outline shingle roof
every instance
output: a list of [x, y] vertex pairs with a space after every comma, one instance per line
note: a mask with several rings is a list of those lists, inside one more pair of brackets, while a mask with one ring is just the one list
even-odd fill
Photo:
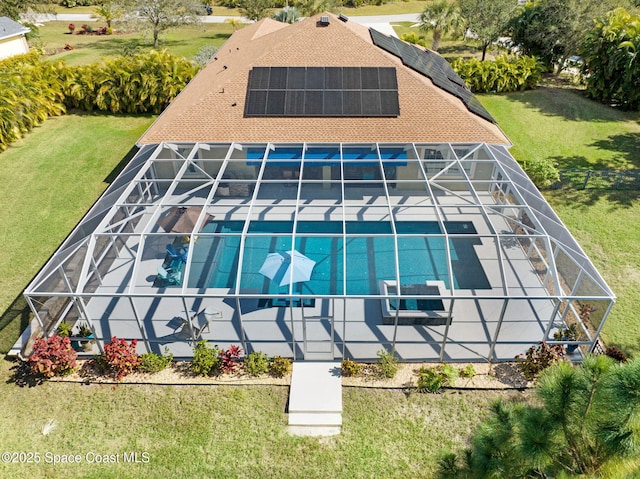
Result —
[[[331, 17], [330, 26], [317, 26], [319, 15], [291, 25], [266, 19], [237, 31], [220, 49], [215, 58], [189, 84], [139, 140], [139, 144], [152, 144], [164, 141], [322, 142], [484, 142], [492, 144], [510, 144], [498, 126], [470, 112], [461, 100], [437, 87], [426, 77], [404, 65], [400, 58], [374, 45], [368, 28], [351, 21], [344, 23], [331, 14], [322, 13]], [[363, 66], [396, 67], [400, 115], [396, 117], [276, 117], [244, 117], [249, 71], [256, 66]]]
[[28, 33], [30, 29], [19, 23], [7, 17], [0, 17], [0, 40], [17, 36], [22, 35]]

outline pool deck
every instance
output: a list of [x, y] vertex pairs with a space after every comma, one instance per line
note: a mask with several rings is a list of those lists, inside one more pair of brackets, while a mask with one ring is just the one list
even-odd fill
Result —
[[[444, 212], [451, 215], [451, 220], [472, 222], [482, 240], [473, 247], [491, 287], [487, 289], [455, 289], [451, 325], [405, 324], [383, 324], [383, 311], [380, 298], [350, 297], [344, 299], [316, 298], [315, 307], [293, 308], [279, 307], [261, 308], [256, 290], [240, 290], [238, 294], [227, 288], [153, 288], [158, 266], [165, 257], [167, 240], [176, 237], [166, 234], [151, 234], [147, 238], [141, 260], [134, 271], [135, 259], [139, 245], [134, 242], [138, 236], [132, 236], [102, 278], [101, 284], [96, 290], [97, 294], [134, 293], [136, 297], [86, 297], [86, 313], [93, 321], [98, 338], [123, 337], [146, 337], [147, 341], [140, 341], [138, 350], [161, 352], [166, 347], [177, 357], [192, 356], [193, 341], [179, 319], [208, 307], [220, 313], [201, 337], [222, 347], [237, 344], [244, 348], [300, 359], [316, 357], [329, 360], [347, 357], [361, 360], [376, 359], [376, 351], [394, 346], [400, 358], [407, 361], [439, 360], [452, 361], [509, 360], [543, 338], [554, 310], [554, 305], [527, 255], [517, 240], [503, 237], [501, 245], [490, 230], [509, 231], [509, 226], [502, 215], [490, 215], [491, 228], [477, 207], [465, 209], [452, 205], [449, 211], [445, 197], [438, 199]], [[254, 213], [261, 218], [289, 220], [291, 216], [270, 214], [270, 207], [265, 205], [262, 211], [254, 205]], [[316, 218], [332, 217], [332, 208], [321, 203], [304, 207], [314, 209]], [[226, 220], [240, 219], [241, 214], [231, 211], [220, 217]], [[374, 208], [366, 219], [379, 220], [381, 213]], [[407, 197], [415, 207], [426, 198]], [[508, 294], [520, 298], [504, 301], [505, 287]], [[413, 216], [414, 220], [434, 220], [428, 216]], [[497, 334], [499, 342], [491, 353], [491, 344]], [[504, 309], [506, 318], [501, 324], [497, 321]], [[496, 266], [501, 255], [503, 270]], [[456, 273], [465, 278], [463, 270]]]

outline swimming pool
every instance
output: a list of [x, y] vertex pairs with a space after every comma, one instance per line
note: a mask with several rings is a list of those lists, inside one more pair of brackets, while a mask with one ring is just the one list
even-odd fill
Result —
[[[294, 284], [294, 292], [313, 295], [379, 295], [380, 280], [396, 280], [395, 242], [391, 223], [382, 221], [350, 221], [345, 223], [333, 221], [300, 221], [295, 224], [290, 221], [256, 221], [249, 223], [244, 244], [239, 288], [245, 291], [271, 295], [288, 294], [288, 286], [281, 286], [258, 273], [268, 253], [295, 249], [316, 262], [310, 281]], [[192, 265], [189, 277], [189, 287], [236, 288], [238, 267], [240, 263], [242, 221], [220, 221], [207, 224], [202, 233], [216, 233], [212, 236], [201, 236], [193, 249]], [[440, 280], [449, 288], [445, 239], [438, 223], [433, 221], [395, 222], [397, 235], [400, 284], [423, 284], [427, 281]], [[474, 277], [474, 288], [490, 287], [473, 247], [477, 238], [449, 238], [453, 263], [463, 258], [465, 262], [465, 276]], [[450, 234], [475, 234], [476, 230], [471, 222], [447, 222], [443, 224]], [[456, 277], [454, 268], [454, 288], [465, 287], [466, 278]], [[295, 226], [295, 245], [292, 240]]]

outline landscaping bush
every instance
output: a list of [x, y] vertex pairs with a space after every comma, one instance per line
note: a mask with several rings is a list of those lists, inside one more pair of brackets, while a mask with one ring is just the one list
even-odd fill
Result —
[[348, 359], [344, 359], [341, 364], [341, 371], [342, 375], [346, 377], [350, 377], [357, 376], [361, 374], [363, 370], [363, 365], [356, 362]]
[[459, 375], [458, 370], [452, 366], [447, 364], [443, 364], [433, 368], [429, 368], [421, 367], [418, 374], [417, 389], [421, 392], [437, 393], [443, 386], [452, 386]]
[[35, 50], [30, 53], [16, 56], [0, 61], [0, 127], [0, 151], [5, 150], [10, 143], [21, 138], [34, 127], [39, 125], [50, 116], [60, 115], [65, 112], [64, 100], [62, 92], [62, 84], [57, 66], [40, 60], [39, 55]]
[[400, 39], [408, 43], [415, 44], [419, 45], [426, 48], [426, 42], [424, 38], [417, 35], [415, 32], [411, 31], [411, 32], [403, 34]]
[[465, 378], [473, 378], [477, 373], [473, 364], [469, 364], [463, 368], [459, 373], [460, 377]]
[[516, 361], [519, 363], [526, 378], [531, 380], [536, 378], [539, 373], [553, 364], [564, 360], [565, 356], [565, 351], [562, 345], [549, 345], [545, 341], [536, 346], [531, 346], [526, 353], [524, 357], [521, 355], [516, 356]]
[[269, 369], [269, 357], [264, 353], [257, 351], [253, 351], [247, 355], [244, 361], [245, 367], [247, 372], [251, 375], [256, 377], [267, 373]]
[[193, 77], [199, 68], [185, 59], [170, 54], [165, 51], [150, 51], [152, 52], [117, 57], [102, 64], [95, 64], [76, 67], [67, 67], [63, 74], [65, 104], [70, 108], [107, 111], [114, 113], [142, 113], [147, 112], [160, 113], [180, 92]]
[[533, 161], [529, 161], [523, 162], [522, 166], [529, 177], [538, 188], [548, 188], [556, 184], [560, 181], [560, 174], [555, 162], [551, 158], [545, 157], [538, 158]]
[[55, 334], [48, 338], [39, 338], [35, 341], [32, 354], [27, 361], [32, 374], [50, 378], [57, 375], [66, 375], [71, 373], [76, 365], [77, 354], [73, 349], [69, 338]]
[[624, 363], [628, 361], [628, 357], [623, 351], [618, 348], [614, 346], [611, 346], [606, 348], [605, 354], [616, 361], [620, 363]]
[[220, 356], [221, 349], [217, 346], [209, 347], [207, 342], [204, 339], [195, 344], [194, 355], [190, 368], [192, 372], [198, 375], [205, 376], [217, 375], [221, 373], [222, 363]]
[[221, 362], [221, 371], [224, 373], [231, 373], [235, 371], [237, 367], [238, 361], [242, 350], [239, 346], [235, 345], [231, 345], [227, 350], [221, 350], [219, 354]]
[[542, 68], [535, 57], [523, 56], [511, 57], [504, 55], [492, 61], [481, 61], [475, 58], [467, 59], [457, 58], [452, 64], [453, 69], [465, 82], [473, 93], [486, 93], [493, 92], [497, 93], [519, 91], [536, 88], [542, 76]]
[[140, 363], [138, 367], [139, 371], [152, 374], [163, 370], [170, 365], [173, 359], [173, 355], [168, 352], [168, 348], [165, 348], [165, 355], [160, 355], [152, 352], [143, 354], [140, 357]]
[[292, 369], [292, 363], [290, 359], [281, 357], [276, 355], [273, 358], [271, 363], [269, 367], [269, 373], [273, 376], [279, 378], [283, 377], [291, 373]]
[[396, 374], [399, 369], [399, 363], [394, 350], [390, 351], [385, 350], [381, 350], [376, 353], [380, 359], [376, 365], [377, 369], [377, 375], [381, 378], [385, 379], [389, 379], [394, 378]]
[[101, 356], [108, 365], [110, 371], [118, 381], [124, 377], [134, 372], [140, 363], [140, 358], [136, 353], [137, 339], [132, 339], [129, 344], [124, 338], [118, 338], [114, 336], [109, 343], [104, 346], [104, 354]]

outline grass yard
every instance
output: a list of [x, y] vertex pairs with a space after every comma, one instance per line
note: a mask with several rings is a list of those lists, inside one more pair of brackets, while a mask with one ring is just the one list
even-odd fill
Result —
[[[405, 395], [402, 391], [350, 388], [344, 389], [344, 425], [342, 435], [325, 439], [291, 437], [285, 432], [288, 388], [280, 386], [111, 386], [47, 383], [34, 388], [21, 387], [1, 381], [0, 396], [12, 406], [0, 411], [0, 430], [5, 431], [2, 437], [2, 451], [34, 451], [42, 454], [41, 464], [0, 464], [0, 477], [7, 479], [31, 477], [100, 478], [108, 477], [129, 478], [292, 478], [431, 478], [440, 450], [462, 448], [472, 429], [486, 413], [490, 402], [500, 393], [477, 392]], [[82, 464], [60, 465], [44, 464], [45, 452], [56, 454], [81, 454]], [[120, 464], [86, 463], [86, 453], [119, 456]], [[148, 453], [149, 463], [123, 463], [123, 452]], [[41, 428], [50, 420], [55, 420], [58, 426], [46, 437]], [[10, 362], [0, 360], [0, 377], [8, 378]]]
[[[588, 100], [575, 91], [555, 88], [542, 88], [538, 90], [504, 95], [483, 95], [479, 97], [515, 145], [512, 150], [514, 157], [520, 160], [548, 157], [554, 159], [560, 168], [627, 169], [640, 169], [640, 114], [621, 112]], [[637, 315], [640, 305], [640, 225], [640, 191], [586, 190], [578, 191], [544, 191], [547, 199], [597, 267], [619, 299], [604, 329], [604, 338], [608, 344], [614, 344], [635, 355], [640, 354], [640, 319]]]
[[[453, 38], [444, 34], [440, 42], [438, 53], [450, 61], [458, 57], [467, 58], [475, 57], [481, 59], [481, 51], [478, 46], [470, 40], [466, 40], [459, 38]], [[420, 31], [413, 22], [393, 22], [392, 25], [398, 37], [413, 32], [419, 37], [424, 38], [427, 48], [431, 48], [433, 41], [432, 31], [425, 33]], [[492, 59], [506, 52], [497, 48], [487, 50], [487, 59]]]
[[[152, 38], [140, 32], [109, 35], [86, 35], [68, 34], [68, 22], [55, 21], [45, 23], [40, 29], [40, 40], [51, 61], [64, 60], [71, 65], [78, 65], [99, 62], [105, 57], [119, 55], [137, 51], [147, 51], [153, 49]], [[167, 49], [170, 53], [190, 59], [205, 45], [213, 45], [218, 47], [224, 43], [232, 33], [233, 27], [229, 24], [203, 24], [173, 29], [161, 34], [159, 49]], [[74, 50], [67, 51], [62, 49], [67, 44], [73, 46]]]
[[0, 278], [0, 351], [6, 351], [17, 338], [21, 326], [26, 318], [19, 319], [21, 309], [19, 305], [6, 311], [14, 300], [108, 185], [107, 180], [154, 118], [150, 116], [117, 116], [98, 114], [70, 114], [50, 119], [0, 155], [0, 205], [0, 242], [10, 248], [11, 254], [0, 255], [0, 270], [4, 272]]

